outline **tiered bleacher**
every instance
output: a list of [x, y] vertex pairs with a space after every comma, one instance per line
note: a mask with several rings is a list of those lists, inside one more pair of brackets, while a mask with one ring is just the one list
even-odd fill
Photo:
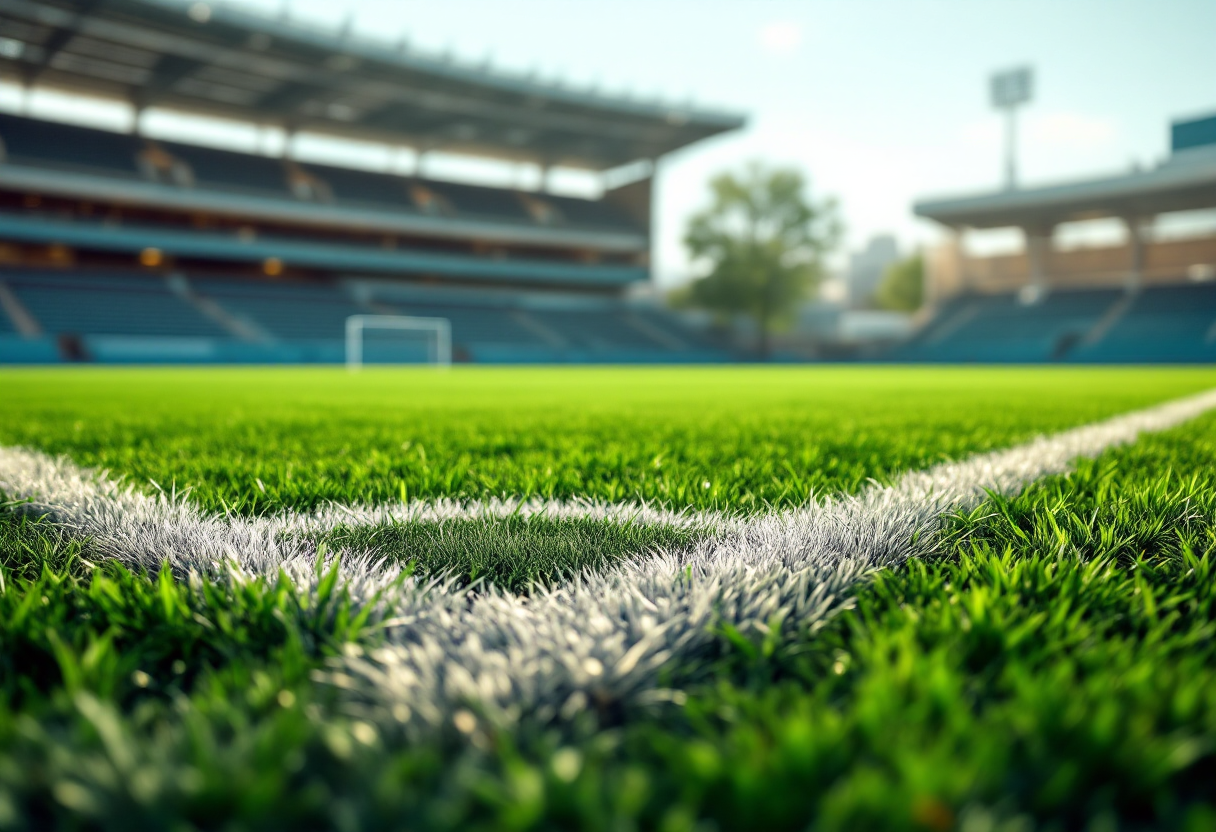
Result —
[[[627, 301], [631, 288], [649, 280], [652, 177], [657, 161], [674, 150], [742, 126], [743, 117], [697, 107], [603, 95], [382, 44], [336, 30], [328, 35], [288, 19], [221, 4], [152, 0], [28, 0], [0, 4], [1, 70], [35, 87], [98, 98], [133, 117], [131, 133], [41, 120], [28, 113], [0, 113], [0, 320], [0, 361], [343, 361], [345, 323], [352, 315], [389, 314], [448, 319], [456, 361], [693, 361], [727, 357], [659, 309], [647, 315]], [[279, 132], [281, 155], [196, 144], [191, 134], [163, 127], [181, 113]], [[296, 155], [305, 135], [367, 146], [369, 158], [417, 159], [414, 171], [353, 169]], [[435, 155], [499, 167], [495, 180], [536, 182], [532, 190], [448, 181], [425, 175]], [[370, 336], [383, 360], [415, 360], [419, 349], [387, 332]], [[554, 168], [582, 173], [595, 197], [551, 193]], [[145, 135], [142, 126], [160, 122], [158, 135]]]
[[136, 157], [140, 142], [130, 135], [38, 120], [9, 114], [0, 113], [0, 139], [4, 153], [2, 161], [11, 164], [121, 176], [138, 176]]
[[128, 275], [40, 273], [27, 271], [4, 275], [4, 281], [45, 332], [59, 334], [173, 337], [224, 337], [227, 333], [172, 293], [164, 280], [143, 275]]
[[[343, 329], [348, 316], [373, 312], [447, 318], [451, 323], [455, 353], [460, 359], [491, 362], [719, 360], [726, 354], [693, 334], [676, 334], [683, 326], [667, 313], [636, 313], [611, 297], [590, 307], [581, 299], [566, 308], [548, 301], [540, 311], [527, 310], [522, 302], [456, 303], [434, 300], [357, 303], [338, 277], [282, 282], [218, 276], [212, 272], [190, 276], [190, 292], [173, 291], [167, 270], [141, 272], [77, 269], [5, 269], [0, 276], [42, 333], [40, 345], [18, 335], [7, 315], [0, 311], [0, 360], [202, 361], [343, 361]], [[282, 200], [299, 200], [290, 187], [289, 169], [282, 160], [0, 114], [0, 135], [5, 152], [0, 172], [12, 168], [89, 173], [113, 178], [150, 180], [147, 155], [176, 166], [177, 176], [151, 176], [159, 187], [191, 193], [241, 193]], [[308, 163], [296, 165], [311, 185], [308, 200], [415, 215], [424, 213], [412, 189], [421, 186], [435, 201], [425, 214], [519, 224], [540, 224], [515, 192]], [[553, 211], [543, 222], [593, 229], [638, 230], [623, 212], [592, 200], [545, 195]], [[165, 239], [155, 217], [109, 223], [108, 238], [134, 252]], [[368, 360], [417, 360], [418, 347], [381, 338]], [[291, 252], [310, 234], [276, 227], [283, 242], [262, 235], [260, 247]], [[194, 233], [189, 251], [215, 243], [216, 231]], [[358, 247], [336, 241], [329, 258], [357, 255]], [[97, 227], [96, 219], [80, 218], [73, 224], [84, 233]], [[561, 261], [536, 267], [537, 279], [545, 279]], [[63, 211], [53, 211], [42, 228], [64, 223]], [[221, 312], [220, 322], [201, 314], [199, 304]], [[418, 256], [439, 264], [451, 254], [433, 255], [424, 250]], [[22, 219], [39, 215], [37, 209], [21, 211]], [[639, 314], [647, 315], [650, 323], [636, 326]], [[393, 250], [405, 260], [410, 250]]]
[[[1216, 118], [1216, 114], [1173, 122], [1171, 129], [1171, 155], [1158, 164], [1076, 181], [922, 200], [914, 204], [914, 213], [937, 222], [949, 233], [949, 242], [926, 259], [928, 293], [939, 298], [930, 320], [909, 342], [893, 350], [891, 358], [923, 361], [1070, 362], [1206, 362], [1216, 358], [1216, 234], [1211, 222], [1216, 203]], [[969, 254], [968, 234], [988, 229], [1017, 230], [1025, 241], [1020, 251], [989, 255]], [[1098, 221], [1104, 225], [1103, 235], [1120, 225], [1122, 240], [1083, 245], [1056, 245], [1066, 227]]]
[[1208, 362], [1216, 360], [1216, 283], [1146, 288], [1135, 294], [1128, 308], [1098, 342], [1079, 346], [1071, 357], [1078, 361], [1101, 362], [1147, 362], [1180, 363]]
[[965, 294], [950, 299], [918, 333], [889, 356], [892, 360], [956, 363], [1035, 363], [1056, 361], [1106, 363], [1196, 363], [1216, 360], [1216, 284], [1153, 286], [1138, 290], [1059, 290], [1028, 303], [1024, 292], [989, 295]]
[[[422, 209], [411, 190], [420, 185], [422, 193], [439, 197], [427, 213], [524, 224], [539, 224], [515, 191], [511, 190], [336, 167], [309, 162], [296, 165], [316, 189], [293, 191], [289, 171], [283, 159], [161, 140], [150, 140], [134, 135], [44, 121], [0, 112], [0, 163], [20, 167], [130, 178], [139, 177], [180, 188], [215, 190], [281, 200], [314, 201], [416, 214]], [[552, 195], [533, 196], [556, 209], [547, 214], [547, 222], [579, 227], [639, 231], [638, 224], [613, 206], [594, 200]], [[171, 174], [156, 175], [145, 160], [159, 157], [185, 174], [183, 181], [174, 182]]]
[[[126, 272], [43, 270], [0, 270], [0, 279], [37, 325], [42, 335], [23, 343], [44, 345], [37, 360], [101, 360], [113, 362], [343, 362], [345, 323], [350, 314], [393, 314], [444, 318], [450, 322], [454, 352], [460, 360], [490, 363], [548, 363], [596, 361], [686, 362], [721, 360], [723, 351], [684, 329], [669, 313], [612, 300], [589, 307], [586, 299], [570, 299], [572, 310], [553, 309], [554, 298], [540, 295], [541, 309], [529, 308], [530, 296], [499, 295], [489, 303], [471, 294], [459, 299], [440, 292], [411, 292], [410, 297], [378, 297], [345, 284], [330, 282], [304, 283], [240, 280], [209, 274], [159, 276]], [[385, 334], [370, 338], [367, 363], [400, 363], [426, 359], [425, 343]], [[11, 320], [0, 312], [0, 348], [18, 341]]]
[[937, 313], [932, 322], [899, 350], [898, 356], [904, 360], [962, 362], [1036, 362], [1062, 359], [1092, 331], [1121, 293], [1114, 290], [1053, 291], [1044, 297], [1028, 299], [1016, 293], [992, 295], [965, 295], [954, 298]]

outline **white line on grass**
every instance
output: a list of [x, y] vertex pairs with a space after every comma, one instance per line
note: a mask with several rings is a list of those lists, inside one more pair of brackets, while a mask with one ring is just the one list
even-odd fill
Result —
[[585, 519], [609, 522], [667, 526], [684, 529], [717, 528], [732, 522], [732, 518], [723, 513], [687, 510], [671, 510], [644, 503], [610, 503], [582, 498], [559, 500], [535, 498], [514, 498], [464, 502], [442, 498], [438, 500], [376, 506], [350, 506], [331, 504], [311, 513], [297, 513], [276, 518], [289, 530], [306, 532], [327, 531], [340, 526], [379, 526], [410, 522], [441, 522], [447, 520], [499, 520], [511, 518], [556, 520]]
[[[729, 523], [716, 535], [684, 550], [663, 552], [579, 577], [558, 588], [522, 597], [491, 590], [468, 596], [445, 584], [399, 580], [399, 568], [368, 553], [339, 553], [340, 569], [355, 598], [367, 600], [378, 590], [390, 642], [367, 655], [350, 655], [326, 678], [350, 692], [352, 705], [414, 729], [444, 725], [458, 709], [470, 707], [499, 723], [529, 717], [546, 720], [594, 706], [640, 703], [659, 695], [663, 674], [677, 681], [695, 672], [697, 661], [713, 653], [721, 625], [728, 624], [748, 635], [798, 628], [813, 631], [847, 603], [852, 586], [869, 573], [930, 551], [944, 512], [978, 505], [989, 491], [1011, 495], [1038, 478], [1068, 470], [1071, 461], [1135, 439], [1141, 433], [1170, 428], [1216, 407], [1216, 390], [998, 451], [904, 475], [889, 487], [871, 486], [860, 494], [751, 520]], [[167, 559], [180, 572], [234, 569], [246, 575], [287, 573], [307, 588], [317, 581], [312, 544], [283, 530], [315, 527], [315, 519], [208, 519], [182, 500], [137, 494], [62, 460], [19, 449], [0, 449], [0, 489], [12, 497], [37, 499], [31, 510], [47, 513], [73, 533], [89, 536], [101, 551], [126, 562], [154, 568]], [[460, 714], [457, 727], [469, 728], [471, 716]]]

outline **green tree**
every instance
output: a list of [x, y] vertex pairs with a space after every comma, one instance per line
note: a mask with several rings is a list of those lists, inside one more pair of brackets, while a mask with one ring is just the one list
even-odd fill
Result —
[[920, 308], [924, 300], [924, 260], [922, 254], [918, 253], [888, 266], [874, 297], [876, 304], [883, 309], [898, 311], [915, 311]]
[[742, 312], [754, 320], [760, 335], [759, 348], [762, 355], [769, 355], [772, 332], [790, 323], [801, 300], [808, 297], [822, 275], [822, 256], [836, 244], [840, 229], [835, 202], [829, 199], [815, 202], [807, 195], [805, 179], [799, 171], [753, 163], [739, 173], [722, 173], [710, 180], [711, 204], [691, 218], [684, 240], [693, 259], [709, 266], [708, 274], [688, 286], [683, 302], [716, 313], [722, 321]]

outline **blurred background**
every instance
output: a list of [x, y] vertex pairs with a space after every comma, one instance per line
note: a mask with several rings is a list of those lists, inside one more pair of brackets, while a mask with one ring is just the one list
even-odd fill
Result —
[[1206, 362], [1216, 357], [1216, 185], [1216, 6], [1208, 2], [648, 2], [429, 0], [182, 2], [164, 0], [0, 0], [0, 362], [363, 363], [713, 362], [739, 360]]

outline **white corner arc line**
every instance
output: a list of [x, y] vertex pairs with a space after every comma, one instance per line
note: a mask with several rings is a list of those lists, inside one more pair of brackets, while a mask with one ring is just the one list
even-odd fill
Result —
[[[674, 661], [688, 666], [714, 649], [714, 625], [728, 623], [744, 632], [775, 626], [815, 629], [848, 602], [853, 585], [872, 571], [930, 551], [943, 512], [979, 505], [989, 491], [1011, 495], [1038, 478], [1067, 471], [1072, 461], [1133, 440], [1142, 433], [1169, 429], [1216, 407], [1216, 389], [999, 451], [903, 475], [889, 487], [872, 486], [858, 495], [750, 520], [730, 522], [716, 535], [685, 550], [665, 552], [580, 577], [559, 588], [524, 598], [491, 590], [469, 598], [447, 586], [398, 579], [400, 570], [365, 553], [340, 553], [341, 569], [354, 597], [365, 599], [378, 590], [389, 620], [389, 644], [367, 656], [348, 656], [330, 678], [373, 715], [415, 729], [443, 724], [455, 708], [472, 704], [498, 721], [529, 716], [544, 720], [581, 710], [591, 701], [638, 702], [656, 694], [662, 668]], [[246, 574], [276, 574], [281, 568], [307, 588], [316, 578], [312, 545], [283, 529], [314, 528], [318, 518], [208, 519], [182, 501], [141, 495], [64, 461], [22, 449], [0, 448], [0, 488], [10, 496], [35, 498], [34, 510], [46, 512], [73, 532], [89, 536], [106, 554], [155, 569], [163, 560], [184, 571], [232, 567]]]

